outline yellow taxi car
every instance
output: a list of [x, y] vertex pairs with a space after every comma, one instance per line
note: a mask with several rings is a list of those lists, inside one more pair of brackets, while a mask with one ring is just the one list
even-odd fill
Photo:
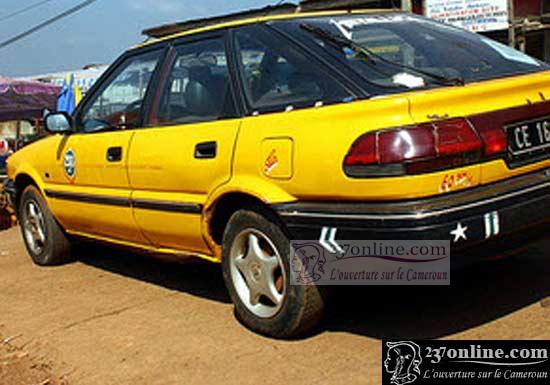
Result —
[[9, 159], [7, 189], [19, 214], [23, 237], [30, 255], [38, 265], [52, 265], [70, 261], [72, 238], [80, 237], [182, 257], [198, 257], [222, 264], [223, 274], [239, 320], [257, 332], [276, 337], [292, 337], [309, 331], [322, 317], [324, 302], [319, 287], [289, 284], [289, 244], [292, 239], [311, 240], [330, 234], [337, 239], [450, 240], [455, 249], [521, 238], [523, 242], [548, 233], [550, 214], [550, 66], [484, 37], [406, 13], [357, 11], [276, 15], [212, 24], [150, 41], [127, 51], [104, 75], [71, 116], [57, 113], [46, 117], [46, 126], [54, 135], [20, 151]]

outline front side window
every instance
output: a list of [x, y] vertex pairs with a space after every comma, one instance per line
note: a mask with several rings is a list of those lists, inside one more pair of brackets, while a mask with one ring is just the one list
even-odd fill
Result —
[[136, 128], [141, 120], [141, 113], [146, 93], [150, 82], [160, 59], [162, 51], [155, 51], [137, 56], [133, 56], [123, 61], [104, 84], [89, 101], [83, 109], [77, 121], [79, 129], [84, 132], [94, 132], [111, 129], [121, 129]]
[[297, 49], [284, 39], [280, 39], [277, 35], [262, 28], [253, 26], [240, 28], [235, 32], [241, 74], [247, 99], [252, 109], [256, 111], [271, 111], [290, 108], [311, 106], [341, 102], [354, 97], [350, 93], [304, 53]]
[[236, 116], [235, 107], [231, 90], [229, 73], [224, 41], [221, 37], [185, 44], [176, 47], [176, 56], [171, 68], [161, 96], [157, 112], [154, 116], [152, 125], [174, 125], [213, 121]]

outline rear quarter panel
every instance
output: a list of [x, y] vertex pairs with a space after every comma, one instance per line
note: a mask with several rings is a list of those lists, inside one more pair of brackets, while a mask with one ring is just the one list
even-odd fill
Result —
[[[235, 155], [235, 175], [268, 183], [278, 190], [284, 190], [295, 199], [312, 200], [377, 200], [410, 198], [441, 193], [442, 184], [449, 172], [443, 172], [426, 175], [397, 178], [352, 179], [346, 176], [343, 170], [343, 161], [349, 149], [357, 138], [368, 131], [415, 124], [409, 112], [409, 100], [403, 96], [395, 96], [326, 107], [265, 115], [244, 119]], [[288, 138], [293, 141], [291, 158], [275, 152], [275, 160], [265, 142], [279, 143], [278, 139]], [[466, 174], [470, 177], [468, 186], [477, 184], [479, 180], [479, 166], [472, 166], [461, 169], [453, 170], [453, 174]], [[266, 172], [274, 160], [279, 163], [274, 167], [288, 168], [287, 162], [291, 163], [291, 176], [287, 178], [275, 177], [276, 173]], [[266, 200], [273, 203], [280, 203], [270, 198], [269, 191], [265, 191]]]
[[[272, 198], [267, 188], [259, 192], [260, 197], [271, 203], [293, 200], [393, 200], [419, 198], [453, 192], [508, 178], [550, 166], [550, 160], [511, 170], [500, 160], [428, 174], [402, 177], [357, 179], [347, 177], [343, 170], [344, 157], [356, 139], [366, 132], [433, 121], [443, 116], [454, 117], [465, 116], [540, 102], [545, 98], [550, 99], [550, 72], [490, 81], [459, 87], [448, 87], [427, 91], [420, 91], [339, 105], [263, 115], [244, 119], [235, 154], [234, 175], [245, 178], [249, 181], [258, 181], [258, 185], [271, 186], [278, 192], [285, 191], [288, 195], [277, 193]], [[266, 150], [266, 142], [278, 143], [286, 138], [292, 141], [292, 155], [276, 154], [277, 146], [273, 145], [273, 151]], [[284, 178], [278, 177], [268, 169], [274, 165], [284, 169]], [[234, 186], [238, 190], [246, 190], [244, 186]]]

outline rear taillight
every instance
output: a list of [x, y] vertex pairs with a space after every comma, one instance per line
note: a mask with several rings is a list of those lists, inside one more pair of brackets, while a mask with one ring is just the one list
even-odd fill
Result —
[[434, 150], [435, 141], [431, 128], [421, 126], [396, 130], [390, 130], [382, 132], [378, 134], [378, 158], [381, 164], [388, 164], [405, 162], [432, 157], [435, 155]]
[[482, 148], [482, 142], [478, 135], [469, 122], [465, 119], [453, 119], [451, 120], [437, 122], [432, 125], [435, 129], [434, 133], [437, 141], [436, 148], [439, 157], [454, 156], [461, 156], [465, 154], [478, 154]]
[[353, 177], [382, 176], [392, 176], [427, 173], [471, 164], [503, 154], [507, 147], [507, 140], [503, 130], [499, 128], [491, 128], [477, 129], [465, 118], [456, 118], [417, 126], [378, 131], [361, 136], [352, 146], [347, 155], [344, 162], [344, 168], [347, 175]]
[[508, 146], [508, 142], [507, 137], [505, 131], [495, 126], [488, 127], [478, 127], [477, 130], [483, 142], [484, 146], [483, 153], [484, 157], [489, 158], [496, 157], [505, 154], [507, 150]]

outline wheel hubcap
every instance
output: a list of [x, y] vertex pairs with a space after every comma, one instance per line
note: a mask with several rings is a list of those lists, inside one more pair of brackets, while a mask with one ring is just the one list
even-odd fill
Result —
[[41, 254], [45, 246], [47, 240], [44, 219], [40, 206], [35, 201], [29, 201], [25, 207], [25, 215], [23, 223], [25, 238], [28, 245], [34, 254]]
[[281, 257], [277, 249], [273, 243], [266, 235], [255, 229], [248, 229], [241, 232], [235, 239], [230, 254], [230, 267], [233, 284], [240, 299], [251, 312], [260, 318], [270, 318], [277, 314], [283, 304], [285, 296], [286, 277]]

